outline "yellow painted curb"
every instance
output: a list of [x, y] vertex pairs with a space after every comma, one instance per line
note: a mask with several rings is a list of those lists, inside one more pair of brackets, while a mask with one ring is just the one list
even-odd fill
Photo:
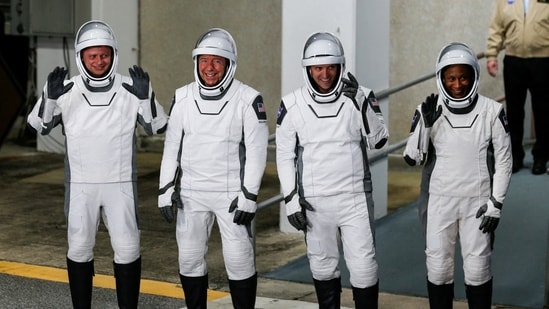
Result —
[[[0, 273], [16, 276], [57, 282], [68, 283], [68, 278], [66, 269], [57, 268], [5, 261], [0, 261]], [[140, 293], [183, 299], [183, 292], [181, 286], [175, 283], [164, 282], [146, 279], [141, 279]], [[115, 281], [114, 276], [95, 274], [93, 281], [93, 286], [101, 288], [115, 289]], [[211, 290], [208, 290], [208, 301], [215, 300], [229, 295], [230, 293]]]

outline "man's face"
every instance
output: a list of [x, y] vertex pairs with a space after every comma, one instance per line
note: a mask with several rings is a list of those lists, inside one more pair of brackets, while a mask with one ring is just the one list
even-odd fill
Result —
[[320, 93], [328, 93], [332, 89], [335, 80], [338, 75], [339, 68], [339, 64], [330, 64], [326, 65], [310, 66], [309, 68], [310, 74], [315, 83], [316, 83], [317, 89]]
[[447, 93], [452, 97], [456, 99], [460, 99], [466, 96], [469, 92], [472, 86], [473, 77], [473, 73], [471, 67], [467, 65], [461, 64], [457, 64], [455, 65], [450, 65], [444, 70], [442, 78], [444, 87]]
[[198, 72], [200, 77], [206, 86], [212, 87], [218, 84], [224, 77], [226, 68], [227, 60], [226, 58], [214, 55], [198, 55]]
[[112, 53], [112, 49], [108, 46], [92, 46], [94, 47], [89, 47], [83, 50], [81, 57], [85, 67], [91, 76], [98, 78], [105, 76], [109, 71], [111, 67], [113, 57]]

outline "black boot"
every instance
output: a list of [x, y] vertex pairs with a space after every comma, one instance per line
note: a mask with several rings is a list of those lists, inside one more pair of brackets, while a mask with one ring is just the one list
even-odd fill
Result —
[[436, 285], [427, 280], [428, 289], [429, 303], [431, 309], [449, 309], [453, 308], [454, 290], [454, 283], [441, 285]]
[[141, 273], [141, 256], [136, 260], [128, 264], [120, 264], [114, 263], [114, 273], [116, 284], [116, 290], [119, 308], [124, 309], [133, 309], [137, 308], [139, 296]]
[[255, 274], [247, 279], [241, 280], [229, 280], [229, 285], [233, 307], [236, 309], [254, 309], [255, 307], [256, 296], [257, 286], [257, 274]]
[[185, 302], [188, 309], [207, 309], [207, 298], [208, 278], [207, 274], [203, 276], [199, 277], [190, 277], [184, 276], [180, 274], [180, 279], [183, 289], [185, 298]]
[[335, 278], [330, 280], [324, 281], [317, 280], [313, 278], [316, 293], [319, 307], [319, 309], [340, 309], [341, 289], [341, 278]]
[[364, 288], [360, 288], [352, 287], [353, 299], [355, 303], [355, 309], [369, 309], [378, 308], [379, 283], [374, 284], [376, 285], [370, 287]]
[[71, 260], [67, 257], [67, 267], [71, 296], [74, 309], [87, 309], [91, 308], [92, 294], [92, 287], [94, 272], [94, 261], [79, 263]]
[[491, 309], [492, 291], [492, 284], [493, 280], [491, 278], [489, 281], [479, 286], [465, 285], [466, 289], [466, 294], [468, 302], [469, 309]]

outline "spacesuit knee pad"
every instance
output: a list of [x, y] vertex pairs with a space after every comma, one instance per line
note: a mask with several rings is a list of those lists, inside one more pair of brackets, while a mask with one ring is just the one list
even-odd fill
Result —
[[238, 246], [226, 246], [229, 248], [224, 248], [224, 252], [223, 252], [225, 260], [227, 275], [230, 280], [243, 280], [248, 278], [252, 276], [256, 273], [254, 252], [252, 246], [244, 243]]
[[326, 260], [320, 260], [313, 258], [309, 257], [310, 269], [314, 279], [322, 281], [325, 281], [340, 277], [340, 272], [338, 269], [337, 264]]
[[438, 285], [442, 285], [452, 283], [454, 280], [454, 263], [453, 259], [447, 258], [436, 258], [427, 256], [426, 261], [428, 280], [434, 284]]
[[182, 275], [190, 277], [198, 277], [203, 276], [207, 274], [207, 264], [205, 258], [206, 252], [206, 248], [179, 247], [178, 256], [179, 271]]
[[375, 260], [373, 260], [368, 263], [361, 263], [360, 265], [356, 265], [356, 263], [348, 263], [348, 266], [350, 274], [350, 282], [353, 287], [362, 288], [370, 287], [374, 285], [378, 282], [378, 266]]
[[120, 264], [128, 264], [135, 261], [141, 256], [140, 251], [140, 245], [139, 241], [133, 241], [128, 243], [122, 244], [112, 243], [114, 254], [114, 262]]
[[464, 280], [467, 285], [478, 286], [483, 284], [488, 281], [492, 278], [490, 262], [490, 256], [470, 256], [465, 259], [463, 263], [464, 273]]
[[82, 263], [91, 261], [94, 257], [93, 252], [93, 248], [88, 246], [76, 246], [72, 245], [74, 246], [69, 246], [69, 248], [67, 253], [67, 257], [71, 260], [75, 262]]

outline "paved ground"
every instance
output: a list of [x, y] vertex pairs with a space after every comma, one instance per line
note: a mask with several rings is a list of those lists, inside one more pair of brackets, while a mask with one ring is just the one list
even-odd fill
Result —
[[[38, 153], [31, 147], [24, 147], [8, 142], [0, 147], [0, 261], [10, 261], [65, 269], [66, 229], [63, 211], [63, 155]], [[259, 274], [258, 303], [264, 308], [292, 308], [291, 303], [282, 302], [295, 299], [294, 308], [305, 308], [306, 303], [314, 304], [316, 300], [313, 285], [266, 279], [261, 276], [303, 255], [305, 250], [302, 234], [280, 233], [278, 225], [278, 206], [263, 210], [257, 217], [256, 230], [257, 268]], [[142, 251], [143, 269], [142, 278], [164, 282], [178, 284], [177, 265], [177, 252], [173, 225], [165, 223], [159, 213], [156, 205], [160, 158], [160, 154], [143, 152], [138, 157], [140, 216], [142, 231]], [[408, 204], [416, 197], [419, 181], [418, 170], [397, 169], [389, 173], [389, 210]], [[213, 291], [228, 292], [228, 287], [221, 252], [218, 230], [214, 230], [210, 245], [208, 259], [210, 283], [209, 288]], [[95, 268], [97, 274], [112, 276], [112, 252], [105, 227], [100, 226], [95, 251]], [[380, 293], [380, 308], [428, 308], [427, 299], [414, 297]], [[268, 165], [259, 199], [263, 200], [279, 193], [274, 164]], [[342, 306], [354, 307], [350, 289], [344, 289], [342, 295]], [[211, 308], [229, 308], [227, 296], [212, 303]], [[463, 302], [455, 302], [454, 308], [467, 308]], [[0, 294], [1, 298], [10, 294]], [[0, 303], [7, 301], [0, 299]]]

